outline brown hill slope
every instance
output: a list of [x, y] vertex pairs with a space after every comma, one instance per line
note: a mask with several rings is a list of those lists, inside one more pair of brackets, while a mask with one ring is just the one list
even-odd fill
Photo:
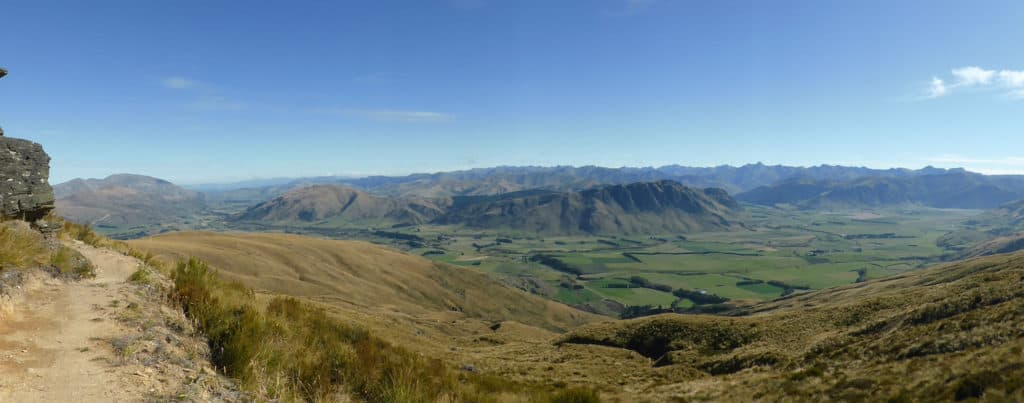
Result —
[[451, 211], [438, 219], [439, 223], [460, 224], [477, 228], [504, 228], [522, 231], [552, 234], [593, 234], [600, 233], [623, 234], [678, 232], [727, 229], [735, 225], [733, 221], [740, 211], [739, 205], [723, 190], [714, 188], [694, 189], [668, 180], [599, 187], [577, 192], [512, 195], [501, 197], [475, 197], [457, 198]]
[[293, 190], [284, 195], [252, 207], [239, 217], [239, 221], [258, 221], [275, 225], [323, 226], [417, 224], [429, 223], [548, 234], [636, 234], [730, 229], [741, 214], [741, 207], [723, 189], [693, 189], [672, 181], [659, 181], [597, 187], [577, 192], [555, 192], [537, 189], [492, 196], [463, 196], [452, 198], [387, 198], [336, 185], [311, 186]]
[[1024, 286], [1024, 253], [989, 257], [935, 267], [894, 277], [800, 295], [755, 306], [741, 317], [717, 317], [672, 314], [627, 321], [602, 323], [577, 329], [561, 341], [565, 344], [593, 344], [628, 348], [653, 359], [671, 379], [645, 392], [660, 399], [761, 400], [776, 401], [784, 397], [800, 400], [899, 401], [960, 400], [978, 396], [987, 401], [1019, 401], [1024, 395]]
[[159, 226], [161, 224], [191, 220], [202, 210], [205, 205], [202, 195], [196, 192], [184, 189], [164, 180], [140, 175], [121, 174], [110, 176], [104, 179], [77, 179], [54, 186], [57, 213], [74, 222], [93, 225], [103, 232], [112, 234], [127, 231], [133, 227]]
[[263, 221], [282, 223], [312, 223], [323, 221], [354, 224], [365, 223], [372, 225], [383, 223], [400, 223], [421, 224], [432, 220], [443, 213], [450, 204], [450, 199], [395, 199], [376, 196], [343, 186], [333, 185], [317, 185], [294, 189], [273, 199], [250, 208], [239, 217], [240, 220]]
[[407, 315], [425, 317], [445, 312], [491, 321], [509, 320], [552, 330], [565, 329], [596, 320], [596, 316], [506, 286], [477, 271], [470, 269], [445, 265], [364, 242], [329, 240], [282, 234], [218, 233], [188, 232], [155, 236], [130, 242], [132, 246], [172, 260], [194, 256], [206, 261], [219, 270], [223, 276], [255, 288], [276, 293], [311, 298], [348, 310], [393, 315]]
[[970, 258], [1015, 252], [1024, 248], [1024, 233], [1017, 233], [1012, 235], [994, 238], [977, 244], [960, 254], [960, 258]]

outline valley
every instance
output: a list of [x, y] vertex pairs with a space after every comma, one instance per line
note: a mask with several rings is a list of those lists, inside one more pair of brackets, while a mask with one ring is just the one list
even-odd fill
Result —
[[[457, 195], [438, 192], [435, 182], [421, 178], [408, 182], [396, 177], [379, 183], [405, 183], [403, 196], [373, 193], [337, 184], [315, 184], [318, 180], [300, 180], [292, 184], [218, 191], [193, 197], [207, 204], [176, 220], [160, 215], [160, 227], [147, 229], [145, 221], [112, 227], [102, 222], [94, 227], [117, 238], [195, 230], [302, 234], [328, 239], [359, 240], [381, 245], [438, 262], [486, 273], [509, 286], [595, 314], [614, 317], [632, 317], [664, 312], [721, 312], [792, 294], [891, 276], [957, 258], [1016, 250], [1014, 239], [999, 240], [1016, 233], [1016, 205], [1009, 204], [999, 209], [938, 208], [884, 197], [832, 205], [757, 204], [736, 201], [723, 190], [696, 189], [669, 180], [623, 185], [600, 185], [577, 191], [538, 189], [486, 195]], [[953, 170], [872, 172], [877, 180], [933, 183], [948, 180], [953, 182], [936, 190], [940, 195], [967, 177], [976, 182], [997, 182], [992, 178]], [[464, 182], [457, 189], [477, 189], [515, 169], [506, 168], [498, 173]], [[762, 186], [736, 196], [741, 200], [755, 200], [771, 188]], [[174, 203], [151, 197], [138, 205], [166, 203], [154, 211], [175, 211]], [[740, 168], [760, 172], [773, 168], [753, 165]], [[774, 187], [790, 187], [794, 179], [782, 179]], [[872, 178], [855, 177], [850, 184], [864, 184]], [[142, 183], [158, 183], [165, 189], [174, 185], [153, 179]], [[190, 194], [186, 191], [162, 190], [167, 195]], [[74, 197], [58, 198], [58, 212], [65, 201]], [[835, 177], [842, 166], [827, 170]]]
[[[819, 289], [898, 274], [943, 261], [955, 252], [938, 246], [936, 240], [955, 229], [964, 227], [963, 221], [980, 213], [972, 210], [913, 208], [822, 212], [749, 206], [746, 228], [724, 231], [636, 236], [539, 236], [535, 234], [500, 230], [484, 231], [464, 227], [423, 225], [384, 229], [285, 226], [257, 228], [262, 231], [278, 231], [350, 239], [360, 239], [388, 246], [440, 262], [482, 270], [520, 288], [585, 310], [618, 317], [627, 306], [693, 307], [692, 301], [673, 295], [672, 291], [682, 288], [721, 296], [738, 305], [777, 298], [787, 293]], [[559, 270], [536, 260], [536, 256], [546, 256], [565, 265]], [[657, 290], [644, 282], [665, 286]]]
[[1024, 103], [1024, 58], [1012, 38], [1021, 37], [1024, 2], [895, 2], [602, 0], [598, 1], [94, 1], [5, 1], [0, 57], [0, 401], [356, 403], [1024, 402], [1024, 139], [1019, 109]]

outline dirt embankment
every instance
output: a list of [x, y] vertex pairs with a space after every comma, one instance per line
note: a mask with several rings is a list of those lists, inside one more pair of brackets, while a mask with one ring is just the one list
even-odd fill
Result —
[[239, 400], [230, 383], [209, 367], [205, 343], [182, 314], [163, 303], [162, 288], [167, 286], [167, 280], [154, 272], [143, 281], [127, 281], [130, 276], [144, 266], [139, 260], [110, 251], [74, 242], [68, 245], [80, 252], [96, 266], [96, 278], [76, 282], [67, 282], [38, 273], [28, 275], [20, 293], [7, 301], [0, 317], [0, 401], [137, 401], [182, 398], [189, 400]]

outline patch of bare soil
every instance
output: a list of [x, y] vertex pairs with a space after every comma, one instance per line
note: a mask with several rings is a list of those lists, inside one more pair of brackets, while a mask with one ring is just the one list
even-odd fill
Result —
[[[144, 401], [176, 399], [214, 401], [233, 401], [241, 399], [229, 380], [219, 375], [209, 366], [207, 346], [186, 318], [178, 311], [162, 303], [168, 280], [135, 259], [110, 251], [75, 242], [68, 245], [80, 252], [96, 266], [97, 276], [93, 279], [74, 282], [34, 275], [23, 286], [23, 292], [9, 301], [0, 322], [0, 401]], [[127, 281], [140, 267], [149, 274], [144, 281]]]

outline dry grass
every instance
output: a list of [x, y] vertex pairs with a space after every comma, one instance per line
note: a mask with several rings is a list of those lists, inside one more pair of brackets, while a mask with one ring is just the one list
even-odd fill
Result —
[[28, 268], [42, 265], [49, 262], [51, 254], [46, 248], [41, 234], [29, 228], [27, 224], [19, 221], [9, 221], [0, 223], [0, 270], [11, 268]]
[[1020, 400], [1024, 395], [1024, 296], [1024, 254], [991, 257], [933, 268], [882, 280], [825, 290], [754, 306], [746, 316], [734, 318], [672, 314], [634, 320], [586, 326], [563, 337], [561, 344], [596, 344], [631, 349], [652, 358], [663, 372], [679, 374], [646, 393], [655, 399], [778, 400], [784, 397], [802, 400], [940, 400], [979, 397], [991, 401]]
[[322, 298], [333, 305], [365, 312], [400, 312], [407, 315], [425, 316], [443, 312], [459, 312], [465, 316], [495, 321], [511, 320], [551, 330], [563, 330], [601, 319], [594, 315], [508, 287], [476, 270], [439, 264], [426, 259], [364, 242], [328, 240], [283, 234], [218, 233], [191, 232], [161, 235], [129, 242], [132, 247], [147, 251], [166, 261], [173, 262], [195, 256], [217, 268], [223, 277], [260, 290], [299, 297]]
[[77, 279], [94, 277], [94, 268], [91, 263], [74, 250], [60, 245], [54, 251], [47, 247], [43, 235], [39, 232], [29, 227], [27, 223], [20, 221], [7, 221], [0, 224], [0, 270], [15, 269], [46, 268], [63, 277]]
[[92, 263], [75, 250], [62, 245], [57, 248], [56, 252], [53, 252], [50, 259], [50, 266], [56, 269], [59, 274], [65, 277], [78, 279], [95, 277], [95, 268]]
[[63, 223], [62, 231], [62, 236], [72, 239], [81, 241], [89, 245], [96, 247], [107, 247], [115, 242], [94, 232], [89, 226], [80, 224], [65, 220]]
[[376, 338], [365, 329], [349, 325], [331, 317], [322, 309], [294, 298], [276, 297], [262, 305], [250, 290], [239, 284], [223, 281], [204, 263], [194, 258], [178, 264], [173, 274], [175, 299], [208, 337], [214, 350], [213, 362], [230, 375], [239, 379], [244, 387], [261, 399], [324, 401], [340, 400], [349, 393], [367, 401], [391, 402], [486, 401], [512, 400], [519, 401], [595, 401], [591, 400], [567, 400], [506, 380], [465, 372], [457, 372], [440, 360], [426, 358]]

